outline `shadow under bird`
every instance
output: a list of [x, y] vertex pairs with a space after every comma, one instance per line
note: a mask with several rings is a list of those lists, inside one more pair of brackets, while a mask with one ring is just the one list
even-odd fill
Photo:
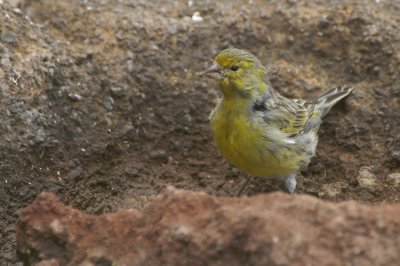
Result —
[[[268, 78], [267, 70], [255, 56], [244, 50], [230, 48], [224, 50], [217, 55], [213, 64], [210, 68], [202, 73], [210, 77], [218, 79], [222, 97], [210, 115], [211, 128], [217, 147], [228, 162], [252, 175], [279, 179], [283, 181], [288, 191], [294, 193], [296, 186], [296, 176], [298, 172], [308, 166], [310, 159], [314, 156], [318, 140], [318, 130], [323, 118], [336, 103], [350, 94], [353, 89], [348, 87], [339, 87], [329, 90], [312, 101], [285, 98], [272, 88]], [[238, 194], [239, 196], [250, 180], [248, 177]]]

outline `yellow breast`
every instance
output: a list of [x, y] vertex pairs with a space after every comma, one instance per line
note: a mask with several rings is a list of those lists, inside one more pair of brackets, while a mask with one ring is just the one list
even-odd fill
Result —
[[284, 157], [278, 157], [270, 152], [267, 145], [271, 145], [264, 136], [266, 133], [264, 128], [260, 128], [250, 122], [246, 113], [238, 113], [237, 111], [227, 110], [217, 107], [211, 118], [211, 127], [217, 147], [225, 158], [233, 165], [256, 176], [277, 177], [282, 177], [290, 174], [297, 169], [295, 160], [289, 160]]

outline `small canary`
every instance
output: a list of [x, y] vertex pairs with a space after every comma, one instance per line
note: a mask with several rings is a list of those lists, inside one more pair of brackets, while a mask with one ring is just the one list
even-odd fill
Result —
[[[332, 106], [351, 93], [352, 88], [344, 87], [339, 87], [329, 90], [312, 101], [285, 98], [273, 89], [269, 81], [267, 70], [255, 56], [244, 50], [230, 48], [224, 50], [217, 55], [211, 67], [202, 73], [218, 79], [222, 96], [217, 105], [210, 115], [211, 128], [217, 147], [229, 163], [253, 175], [279, 179], [283, 181], [287, 189], [291, 194], [296, 190], [296, 174], [308, 165], [315, 152], [318, 140], [317, 132], [324, 116], [328, 113]], [[250, 177], [239, 190], [239, 196], [250, 179]]]

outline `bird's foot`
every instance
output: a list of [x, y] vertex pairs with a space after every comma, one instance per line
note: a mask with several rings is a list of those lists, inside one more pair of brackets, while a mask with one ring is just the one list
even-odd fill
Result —
[[241, 188], [237, 194], [237, 197], [240, 197], [242, 193], [247, 186], [249, 182], [252, 178], [252, 176], [249, 176], [246, 180], [244, 184], [243, 184]]

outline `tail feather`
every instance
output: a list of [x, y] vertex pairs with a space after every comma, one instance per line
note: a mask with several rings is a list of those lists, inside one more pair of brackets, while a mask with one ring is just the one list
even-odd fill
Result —
[[330, 90], [329, 90], [317, 98], [315, 102], [315, 108], [319, 113], [319, 118], [322, 119], [329, 111], [335, 104], [347, 96], [352, 92], [353, 88], [344, 86], [342, 87], [337, 87]]

